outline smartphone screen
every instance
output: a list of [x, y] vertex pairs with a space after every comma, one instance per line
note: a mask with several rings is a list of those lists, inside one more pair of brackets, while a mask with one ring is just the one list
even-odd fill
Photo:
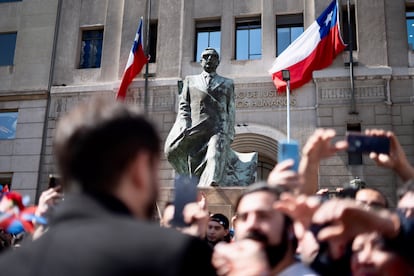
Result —
[[183, 227], [188, 225], [184, 222], [183, 210], [185, 205], [191, 202], [196, 202], [197, 196], [197, 192], [198, 178], [182, 175], [178, 175], [175, 179], [175, 189], [174, 208], [175, 206], [174, 215], [171, 224], [176, 227]]
[[350, 132], [345, 136], [347, 136], [348, 148], [348, 152], [352, 152], [361, 153], [367, 154], [371, 152], [389, 154], [390, 150], [390, 141], [388, 137], [384, 136], [368, 136], [361, 133], [355, 132]]
[[292, 159], [294, 160], [294, 164], [292, 168], [292, 170], [296, 171], [297, 172], [298, 171], [299, 161], [299, 146], [297, 141], [292, 141], [292, 140], [288, 142], [287, 141], [283, 141], [279, 143], [278, 154], [278, 162], [280, 162], [288, 159]]

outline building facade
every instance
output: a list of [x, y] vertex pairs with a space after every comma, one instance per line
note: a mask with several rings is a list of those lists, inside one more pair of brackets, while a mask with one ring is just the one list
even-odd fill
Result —
[[[56, 173], [51, 146], [56, 120], [76, 104], [98, 94], [113, 98], [119, 86], [140, 17], [145, 17], [150, 10], [149, 38], [144, 32], [144, 46], [149, 42], [151, 61], [148, 67], [148, 81], [146, 86], [143, 72], [137, 76], [129, 88], [126, 100], [144, 108], [165, 139], [174, 122], [177, 110], [178, 87], [184, 76], [201, 73], [198, 54], [206, 46], [216, 47], [220, 54], [219, 74], [234, 79], [236, 98], [236, 136], [232, 147], [239, 152], [257, 151], [259, 155], [258, 177], [264, 179], [277, 162], [278, 142], [287, 138], [286, 96], [277, 92], [267, 71], [279, 53], [318, 17], [331, 1], [327, 0], [213, 0], [209, 1], [195, 0], [84, 0], [58, 1], [46, 0], [24, 1], [0, 1], [0, 34], [16, 33], [14, 60], [12, 64], [0, 66], [0, 111], [18, 112], [15, 138], [0, 141], [0, 173], [10, 179], [12, 188], [36, 195], [47, 186], [48, 174]], [[293, 92], [290, 98], [291, 112], [291, 137], [303, 145], [316, 128], [334, 128], [337, 132], [337, 139], [343, 139], [347, 130], [362, 131], [369, 128], [381, 128], [395, 131], [410, 160], [414, 164], [414, 102], [413, 79], [414, 53], [410, 43], [410, 17], [414, 0], [351, 0], [350, 29], [347, 24], [347, 0], [338, 0], [341, 7], [341, 20], [344, 33], [353, 33], [354, 88], [352, 93], [350, 77], [349, 52], [345, 51], [336, 58], [330, 67], [313, 73], [313, 80]], [[321, 163], [319, 179], [321, 187], [333, 188], [342, 186], [357, 176], [368, 185], [382, 190], [391, 201], [395, 201], [395, 190], [401, 183], [391, 171], [377, 167], [367, 156], [350, 156], [346, 153], [342, 153]], [[162, 187], [173, 187], [174, 172], [164, 157], [161, 168]]]
[[41, 169], [41, 157], [48, 134], [45, 123], [50, 95], [53, 66], [53, 57], [56, 34], [56, 25], [58, 6], [57, 1], [4, 1], [0, 2], [0, 134], [0, 185], [11, 185], [12, 189], [30, 196], [32, 200], [36, 197]]

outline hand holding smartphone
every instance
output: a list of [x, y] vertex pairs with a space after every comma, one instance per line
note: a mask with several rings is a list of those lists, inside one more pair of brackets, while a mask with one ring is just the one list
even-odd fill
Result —
[[62, 187], [60, 185], [60, 180], [59, 176], [52, 174], [49, 175], [48, 190], [49, 188], [53, 188], [60, 187], [56, 190], [59, 192], [62, 192]]
[[299, 146], [297, 141], [292, 140], [288, 141], [283, 141], [279, 143], [278, 154], [278, 162], [280, 162], [288, 159], [292, 159], [294, 160], [294, 164], [292, 168], [290, 168], [296, 172], [298, 172], [299, 160], [300, 160], [299, 155]]
[[187, 226], [184, 220], [183, 212], [185, 205], [191, 202], [196, 202], [197, 196], [197, 190], [198, 178], [184, 175], [178, 175], [175, 179], [175, 184], [174, 215], [171, 224], [175, 227], [183, 227]]

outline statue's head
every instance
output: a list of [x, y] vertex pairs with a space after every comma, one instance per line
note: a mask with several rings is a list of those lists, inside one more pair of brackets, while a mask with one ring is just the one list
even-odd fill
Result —
[[214, 72], [215, 72], [220, 62], [219, 55], [217, 51], [213, 48], [206, 48], [201, 54], [201, 58], [200, 62], [204, 70], [205, 71], [209, 73]]

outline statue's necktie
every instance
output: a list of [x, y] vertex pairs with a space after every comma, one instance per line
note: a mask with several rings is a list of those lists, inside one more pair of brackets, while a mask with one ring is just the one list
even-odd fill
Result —
[[211, 75], [207, 75], [206, 78], [207, 87], [210, 88], [211, 86], [213, 77]]

